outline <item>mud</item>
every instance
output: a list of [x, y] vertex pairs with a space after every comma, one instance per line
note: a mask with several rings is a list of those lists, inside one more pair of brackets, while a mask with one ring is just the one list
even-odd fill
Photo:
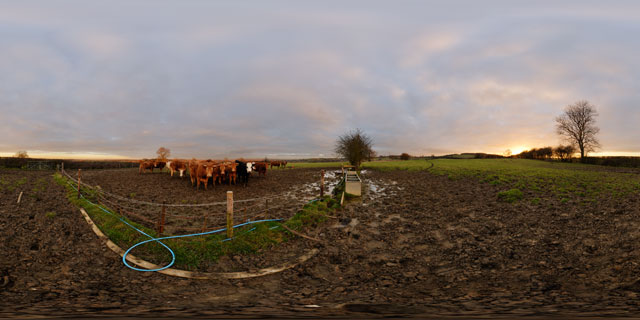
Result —
[[[155, 228], [160, 218], [162, 206], [140, 203], [135, 201], [152, 202], [158, 204], [165, 203], [165, 235], [185, 234], [216, 229], [226, 226], [226, 209], [227, 191], [232, 191], [234, 200], [234, 220], [238, 222], [268, 218], [288, 219], [305, 203], [320, 196], [319, 186], [320, 174], [319, 170], [289, 170], [281, 169], [269, 170], [266, 176], [253, 176], [247, 186], [228, 184], [214, 186], [210, 183], [206, 191], [202, 186], [198, 189], [192, 186], [188, 175], [181, 178], [176, 175], [172, 178], [168, 173], [138, 174], [136, 170], [125, 169], [123, 170], [97, 170], [82, 172], [83, 182], [108, 192], [103, 199], [105, 205], [117, 210], [124, 215], [151, 228]], [[69, 173], [73, 178], [77, 177], [77, 171]], [[216, 205], [193, 206], [212, 203]]]
[[[261, 254], [266, 258], [285, 253], [293, 255], [313, 247], [321, 248], [320, 254], [302, 265], [279, 274], [247, 280], [201, 281], [174, 278], [154, 273], [141, 273], [125, 268], [117, 255], [99, 243], [76, 209], [66, 201], [63, 189], [53, 182], [49, 171], [31, 172], [4, 169], [0, 173], [3, 181], [15, 181], [27, 176], [27, 183], [9, 191], [4, 183], [0, 195], [0, 317], [71, 316], [230, 317], [382, 317], [405, 316], [423, 317], [528, 316], [639, 316], [639, 281], [640, 199], [610, 200], [587, 206], [569, 203], [534, 205], [528, 202], [510, 204], [497, 201], [497, 187], [470, 180], [452, 180], [424, 172], [393, 171], [389, 172], [367, 171], [364, 177], [380, 186], [366, 190], [379, 193], [385, 187], [386, 196], [364, 198], [363, 202], [350, 203], [324, 225], [304, 232], [322, 242], [299, 239]], [[313, 183], [319, 170], [284, 170], [259, 182], [266, 185], [264, 192], [250, 187], [237, 193], [288, 192], [287, 177]], [[127, 193], [132, 181], [112, 182], [93, 180], [105, 188]], [[218, 200], [218, 194], [198, 190], [192, 201]], [[183, 191], [167, 186], [166, 195], [190, 197], [189, 185]], [[221, 264], [230, 266], [249, 257], [236, 256], [223, 260]], [[155, 197], [150, 190], [138, 188], [135, 196]], [[15, 204], [20, 191], [24, 192], [21, 205]], [[159, 173], [143, 179], [165, 179]], [[186, 182], [174, 177], [168, 184]], [[86, 171], [87, 182], [92, 175]]]

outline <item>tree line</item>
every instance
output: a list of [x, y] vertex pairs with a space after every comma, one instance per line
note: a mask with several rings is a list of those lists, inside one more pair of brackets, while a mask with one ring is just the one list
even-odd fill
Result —
[[562, 145], [555, 147], [549, 147], [535, 148], [528, 150], [527, 149], [514, 157], [525, 159], [534, 159], [543, 160], [555, 158], [564, 161], [570, 161], [573, 157], [576, 152], [576, 148], [571, 145]]

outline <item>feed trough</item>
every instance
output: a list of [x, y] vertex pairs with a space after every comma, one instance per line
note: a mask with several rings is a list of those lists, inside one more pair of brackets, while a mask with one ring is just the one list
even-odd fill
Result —
[[345, 177], [345, 192], [356, 196], [361, 196], [362, 192], [361, 190], [362, 182], [361, 178], [358, 175], [356, 171], [347, 171]]

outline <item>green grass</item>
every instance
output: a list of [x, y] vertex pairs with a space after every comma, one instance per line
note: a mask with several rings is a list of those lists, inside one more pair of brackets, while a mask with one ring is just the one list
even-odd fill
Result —
[[54, 212], [48, 212], [44, 215], [48, 218], [54, 218], [56, 215], [56, 213]]
[[[279, 226], [282, 222], [265, 222], [245, 226], [234, 229], [234, 236], [232, 240], [226, 241], [226, 233], [222, 232], [203, 236], [161, 240], [173, 250], [176, 256], [175, 267], [190, 270], [194, 270], [214, 263], [221, 257], [225, 255], [244, 254], [254, 254], [295, 237], [289, 232]], [[119, 215], [107, 213], [84, 199], [77, 199], [77, 192], [74, 186], [70, 185], [68, 180], [56, 173], [53, 178], [57, 183], [66, 188], [69, 201], [79, 207], [84, 208], [100, 230], [119, 246], [126, 249], [137, 243], [149, 238], [136, 231], [122, 222]], [[339, 208], [338, 202], [328, 196], [319, 201], [315, 201], [307, 204], [285, 223], [290, 229], [297, 230], [316, 226], [326, 220], [326, 216]], [[170, 261], [170, 253], [156, 241], [135, 248], [133, 254], [160, 265], [164, 265]], [[157, 238], [157, 232], [125, 218], [122, 219], [139, 229], [152, 236]], [[86, 198], [92, 201], [96, 196], [95, 191], [86, 190]]]
[[333, 161], [335, 162], [291, 162], [287, 164], [287, 167], [302, 168], [324, 168], [328, 167], [337, 168], [341, 168], [342, 165], [345, 165], [349, 163], [347, 162], [337, 162]]
[[523, 197], [523, 192], [518, 189], [511, 189], [509, 190], [503, 191], [498, 193], [498, 199], [505, 202], [512, 203], [516, 201], [521, 200]]
[[640, 194], [640, 175], [632, 173], [626, 173], [614, 172], [608, 167], [580, 164], [518, 159], [471, 159], [467, 160], [451, 159], [437, 159], [433, 160], [384, 161], [363, 163], [363, 168], [368, 168], [380, 170], [424, 170], [428, 169], [435, 174], [447, 176], [450, 180], [456, 180], [464, 178], [473, 178], [486, 183], [497, 186], [503, 190], [518, 189], [524, 193], [523, 198], [530, 197], [530, 201], [538, 203], [543, 195], [565, 203], [572, 199], [581, 199], [586, 202], [599, 200], [607, 198], [620, 198]]

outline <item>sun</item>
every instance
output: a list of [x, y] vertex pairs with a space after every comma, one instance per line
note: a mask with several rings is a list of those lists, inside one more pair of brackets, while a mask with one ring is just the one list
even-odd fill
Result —
[[528, 148], [524, 146], [515, 146], [517, 147], [513, 147], [509, 150], [511, 150], [512, 155], [516, 155], [526, 150], [528, 150]]

